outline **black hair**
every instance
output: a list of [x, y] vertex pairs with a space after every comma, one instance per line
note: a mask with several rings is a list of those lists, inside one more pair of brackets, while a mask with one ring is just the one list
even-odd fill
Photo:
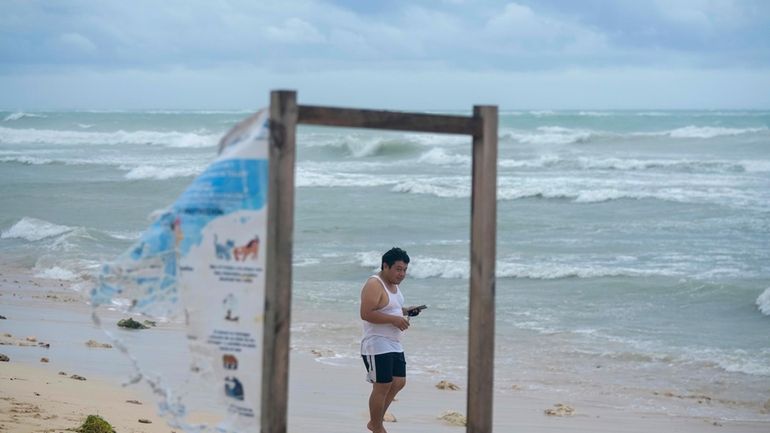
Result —
[[385, 269], [384, 268], [384, 264], [387, 264], [389, 268], [394, 265], [396, 261], [402, 261], [407, 264], [411, 261], [406, 251], [401, 249], [397, 247], [393, 247], [382, 256], [381, 266], [381, 270]]

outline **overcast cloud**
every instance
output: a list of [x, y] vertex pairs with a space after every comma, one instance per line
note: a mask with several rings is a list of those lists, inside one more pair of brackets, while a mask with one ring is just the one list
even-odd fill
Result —
[[418, 1], [292, 0], [164, 0], [70, 0], [66, 1], [0, 0], [0, 108], [252, 108], [265, 105], [270, 88], [298, 89], [301, 102], [408, 109], [467, 108], [476, 103], [493, 103], [505, 108], [770, 108], [770, 2], [759, 0], [595, 0], [483, 1], [441, 0]]

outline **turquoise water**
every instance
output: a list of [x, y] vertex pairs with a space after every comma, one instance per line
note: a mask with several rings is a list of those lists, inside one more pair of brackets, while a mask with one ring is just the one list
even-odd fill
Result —
[[[606, 404], [669, 412], [764, 420], [759, 408], [770, 396], [770, 111], [550, 111], [540, 112], [500, 110], [496, 379], [501, 392], [514, 384], [528, 390], [549, 389], [569, 396], [619, 394]], [[411, 372], [463, 380], [465, 374], [469, 260], [470, 139], [456, 136], [300, 127], [298, 139], [293, 345], [302, 349], [326, 349], [335, 353], [326, 362], [357, 363], [359, 328], [357, 305], [361, 284], [377, 267], [380, 254], [395, 244], [406, 249], [413, 259], [403, 287], [409, 304], [429, 304], [429, 310], [414, 320], [406, 341]], [[135, 112], [0, 112], [0, 252], [3, 267], [70, 282], [76, 290], [88, 291], [93, 270], [130, 246], [157, 213], [172, 202], [215, 156], [218, 137], [248, 113], [199, 111]], [[667, 390], [682, 395], [707, 393], [723, 403], [707, 407], [678, 406], [652, 397]]]

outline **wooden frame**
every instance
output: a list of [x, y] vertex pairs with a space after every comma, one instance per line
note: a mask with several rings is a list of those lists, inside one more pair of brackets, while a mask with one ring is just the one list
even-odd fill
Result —
[[444, 115], [298, 105], [295, 91], [280, 90], [271, 92], [270, 119], [270, 146], [267, 243], [261, 410], [261, 433], [285, 433], [287, 429], [289, 359], [294, 209], [294, 179], [296, 152], [296, 124], [301, 123], [318, 125], [472, 135], [472, 174], [470, 263], [469, 345], [468, 350], [467, 433], [488, 433], [492, 431], [494, 374], [495, 276], [496, 248], [496, 214], [498, 115], [497, 106], [474, 106], [473, 116]]

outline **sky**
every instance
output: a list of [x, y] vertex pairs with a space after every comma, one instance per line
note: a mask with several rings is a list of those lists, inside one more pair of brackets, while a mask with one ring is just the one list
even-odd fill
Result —
[[468, 109], [477, 104], [493, 104], [506, 109], [770, 109], [770, 1], [762, 0], [381, 0], [0, 0], [0, 109], [250, 109], [265, 106], [273, 89], [296, 89], [299, 103], [386, 109]]

